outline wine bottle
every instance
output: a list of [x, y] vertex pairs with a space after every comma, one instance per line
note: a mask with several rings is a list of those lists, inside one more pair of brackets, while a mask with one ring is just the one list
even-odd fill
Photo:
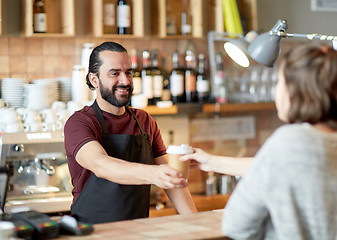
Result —
[[116, 29], [115, 4], [115, 0], [103, 0], [103, 33], [106, 34], [112, 34], [116, 33]]
[[206, 60], [204, 54], [199, 54], [198, 57], [198, 66], [197, 85], [197, 90], [198, 98], [199, 102], [205, 103], [206, 102], [209, 100], [210, 90], [210, 86], [208, 74], [206, 72]]
[[47, 29], [47, 18], [46, 14], [45, 7], [43, 0], [35, 0], [33, 8], [33, 25], [34, 33], [46, 33]]
[[152, 50], [152, 55], [151, 53], [152, 61], [152, 68], [153, 84], [153, 88], [154, 104], [161, 100], [163, 92], [163, 88], [164, 80], [162, 72], [158, 65], [158, 57], [157, 50]]
[[143, 55], [142, 53], [143, 59], [142, 57], [143, 68], [141, 72], [142, 82], [142, 86], [143, 94], [147, 97], [148, 101], [148, 105], [152, 105], [154, 104], [153, 95], [153, 82], [152, 71], [150, 63], [150, 51], [148, 50], [143, 50]]
[[117, 20], [118, 34], [130, 34], [131, 32], [131, 9], [130, 5], [127, 0], [118, 0], [117, 11]]
[[227, 88], [225, 80], [225, 75], [223, 62], [222, 55], [221, 53], [217, 53], [216, 56], [216, 70], [214, 78], [214, 92], [215, 102], [224, 103], [228, 102], [227, 101]]
[[134, 95], [143, 93], [142, 92], [142, 84], [141, 73], [138, 68], [137, 54], [137, 50], [135, 49], [131, 49], [130, 53], [131, 59], [132, 69], [133, 73], [132, 77], [133, 81], [133, 93]]
[[165, 57], [162, 57], [161, 62], [163, 79], [163, 86], [162, 101], [171, 101], [170, 83], [170, 78], [169, 73], [165, 70], [164, 66], [166, 66], [166, 61]]
[[173, 68], [170, 75], [170, 89], [173, 103], [181, 103], [186, 101], [185, 96], [185, 90], [184, 75], [184, 71], [179, 66], [179, 54], [177, 51], [173, 53], [172, 60], [173, 64]]
[[186, 102], [197, 102], [197, 92], [196, 88], [197, 80], [197, 73], [195, 70], [195, 55], [193, 51], [189, 50], [187, 50], [185, 56], [186, 67], [185, 74], [185, 86], [186, 98]]

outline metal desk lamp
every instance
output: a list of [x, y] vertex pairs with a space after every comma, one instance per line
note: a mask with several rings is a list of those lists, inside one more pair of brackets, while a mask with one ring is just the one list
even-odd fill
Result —
[[257, 37], [248, 47], [248, 52], [249, 56], [259, 63], [269, 67], [272, 67], [277, 59], [281, 51], [281, 38], [289, 38], [293, 37], [298, 38], [305, 38], [309, 40], [313, 40], [316, 39], [321, 40], [332, 41], [334, 47], [337, 51], [337, 36], [331, 36], [319, 34], [305, 34], [291, 33], [287, 33], [286, 30], [288, 26], [287, 21], [280, 19], [269, 32], [264, 33]]

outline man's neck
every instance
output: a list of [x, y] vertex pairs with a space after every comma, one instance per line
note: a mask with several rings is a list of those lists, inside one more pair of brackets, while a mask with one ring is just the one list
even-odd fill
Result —
[[123, 115], [125, 111], [125, 107], [117, 107], [113, 105], [101, 98], [97, 97], [96, 100], [98, 105], [100, 109], [106, 112], [110, 113], [114, 115]]

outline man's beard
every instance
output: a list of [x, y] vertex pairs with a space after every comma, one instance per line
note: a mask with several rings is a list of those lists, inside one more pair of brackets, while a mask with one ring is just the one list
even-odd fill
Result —
[[[112, 90], [109, 89], [104, 87], [100, 79], [99, 80], [100, 92], [101, 96], [104, 100], [108, 102], [114, 106], [118, 107], [122, 107], [128, 105], [130, 101], [132, 94], [133, 88], [129, 85], [117, 85], [113, 86]], [[116, 88], [124, 88], [128, 89], [128, 94], [123, 95], [125, 96], [120, 96], [120, 99], [118, 99], [115, 95]]]

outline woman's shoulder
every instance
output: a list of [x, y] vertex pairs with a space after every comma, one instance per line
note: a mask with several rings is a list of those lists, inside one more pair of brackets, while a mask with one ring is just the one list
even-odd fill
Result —
[[271, 135], [265, 142], [259, 152], [266, 152], [264, 151], [273, 152], [283, 152], [283, 151], [287, 152], [291, 149], [301, 146], [308, 145], [312, 141], [313, 135], [311, 128], [305, 124], [299, 123], [301, 124], [287, 124], [283, 125], [274, 131]]
[[307, 138], [309, 134], [310, 135], [314, 134], [313, 130], [312, 132], [312, 127], [310, 124], [306, 123], [296, 123], [292, 124], [287, 124], [283, 125], [277, 129], [275, 131], [272, 135], [272, 137], [277, 138], [283, 138], [287, 139], [298, 138]]

